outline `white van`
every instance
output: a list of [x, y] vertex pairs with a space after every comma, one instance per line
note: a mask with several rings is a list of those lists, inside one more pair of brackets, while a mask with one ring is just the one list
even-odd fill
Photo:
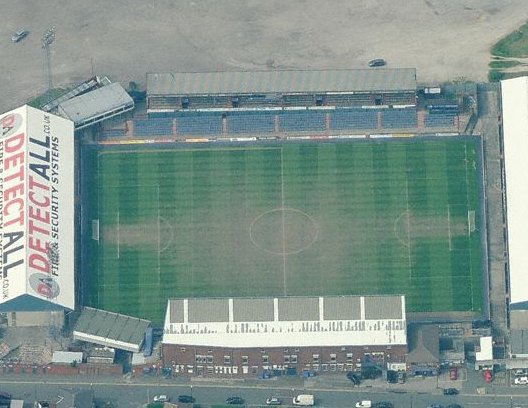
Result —
[[518, 377], [514, 379], [514, 384], [519, 385], [528, 385], [528, 377], [524, 376], [522, 377]]
[[302, 406], [313, 406], [314, 404], [314, 396], [309, 394], [301, 394], [296, 396], [295, 396], [292, 401], [293, 405]]
[[355, 404], [355, 407], [358, 408], [371, 408], [372, 406], [372, 401], [368, 400], [363, 400], [365, 401], [360, 401]]

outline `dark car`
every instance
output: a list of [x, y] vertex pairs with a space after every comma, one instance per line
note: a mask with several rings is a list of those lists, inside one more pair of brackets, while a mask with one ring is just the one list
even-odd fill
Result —
[[0, 392], [0, 401], [2, 402], [6, 401], [10, 402], [12, 398], [11, 394], [4, 392]]
[[240, 397], [236, 396], [234, 396], [226, 399], [226, 403], [229, 404], [236, 405], [240, 405], [244, 404], [244, 399]]
[[347, 378], [355, 385], [360, 385], [361, 381], [361, 378], [359, 374], [352, 372], [347, 372]]
[[387, 383], [392, 384], [394, 384], [398, 382], [398, 372], [393, 370], [388, 370], [387, 373]]
[[446, 407], [447, 408], [462, 408], [462, 406], [458, 404], [451, 404]]
[[375, 67], [382, 66], [386, 65], [386, 61], [383, 59], [377, 58], [379, 59], [374, 59], [368, 62], [369, 67]]
[[179, 395], [178, 398], [178, 402], [183, 403], [194, 403], [195, 399], [192, 396], [188, 395]]
[[363, 379], [370, 379], [374, 380], [382, 376], [382, 371], [379, 367], [375, 366], [365, 366], [367, 367], [362, 367], [361, 371], [361, 375]]
[[431, 404], [426, 408], [442, 408], [444, 407], [440, 404]]
[[372, 405], [373, 407], [374, 408], [393, 408], [393, 404], [391, 402], [385, 401], [381, 401], [383, 402], [379, 402]]
[[460, 392], [455, 388], [446, 388], [443, 390], [443, 394], [446, 395], [456, 395]]

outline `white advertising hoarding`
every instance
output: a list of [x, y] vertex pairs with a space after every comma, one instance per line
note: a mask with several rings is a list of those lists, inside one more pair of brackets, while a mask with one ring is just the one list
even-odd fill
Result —
[[10, 301], [20, 296], [27, 295], [52, 302], [57, 305], [73, 309], [75, 304], [74, 275], [74, 151], [73, 122], [30, 107], [25, 106], [0, 116], [0, 211], [2, 290], [0, 304]]

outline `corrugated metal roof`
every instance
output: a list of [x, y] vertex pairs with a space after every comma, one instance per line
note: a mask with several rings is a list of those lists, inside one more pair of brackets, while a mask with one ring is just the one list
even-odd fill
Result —
[[528, 183], [526, 179], [528, 175], [528, 162], [526, 158], [528, 154], [528, 76], [501, 81], [504, 145], [504, 156], [506, 187], [508, 232], [507, 236], [508, 244], [510, 291], [510, 302], [525, 308], [528, 301], [528, 275], [525, 270], [528, 264], [528, 217], [526, 217], [526, 211], [528, 199]]
[[82, 95], [73, 98], [59, 104], [59, 112], [63, 113], [76, 124], [81, 123], [91, 118], [96, 117], [105, 113], [120, 109], [133, 103], [132, 99], [119, 83], [113, 83]]
[[367, 296], [365, 299], [365, 319], [402, 319], [402, 301], [400, 297], [386, 296]]
[[176, 72], [172, 73], [147, 73], [147, 95], [191, 95], [224, 94], [258, 94], [281, 93], [316, 93], [337, 92], [416, 91], [416, 71], [413, 67], [399, 69], [364, 69], [342, 70], [309, 70], [263, 71], [219, 72], [187, 73]]
[[193, 323], [206, 322], [214, 322], [227, 321], [229, 314], [228, 298], [220, 299], [194, 298], [196, 299], [189, 299], [188, 304], [189, 304], [188, 308], [189, 322]]
[[[106, 339], [110, 341], [114, 341], [137, 345], [142, 343], [146, 330], [150, 325], [150, 321], [97, 309], [85, 307], [81, 313], [73, 331], [87, 335]], [[121, 348], [117, 344], [115, 348]]]
[[[370, 315], [375, 317], [367, 318], [366, 307], [369, 297], [355, 296], [329, 297], [223, 298], [170, 299], [165, 320], [163, 342], [167, 344], [175, 344], [203, 346], [244, 347], [316, 346], [333, 345], [386, 345], [406, 343], [405, 303], [403, 296], [373, 296], [371, 301], [380, 300], [384, 306], [373, 311]], [[386, 309], [391, 305], [400, 309], [396, 312]], [[387, 310], [387, 316], [377, 316], [382, 310]], [[401, 318], [391, 318], [397, 314]], [[172, 317], [176, 317], [177, 321], [171, 321]], [[184, 311], [175, 311], [179, 307]], [[179, 320], [183, 314], [183, 321]]]
[[343, 296], [339, 297], [326, 297], [324, 303], [324, 320], [344, 320], [346, 319], [361, 320], [361, 306], [360, 297], [354, 297]]
[[257, 321], [272, 321], [274, 318], [274, 302], [272, 298], [256, 298], [254, 299], [242, 298], [233, 299], [233, 320], [237, 322]]

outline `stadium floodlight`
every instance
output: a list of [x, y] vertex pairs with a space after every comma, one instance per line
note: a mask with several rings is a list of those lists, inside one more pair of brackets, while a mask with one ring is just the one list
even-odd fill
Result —
[[[44, 70], [46, 71], [47, 85], [48, 93], [52, 88], [52, 79], [51, 64], [50, 45], [54, 42], [55, 38], [55, 30], [56, 30], [55, 26], [52, 26], [46, 30], [43, 35], [41, 40], [42, 42], [42, 47], [44, 51]], [[49, 93], [48, 95], [48, 99], [52, 97]]]

